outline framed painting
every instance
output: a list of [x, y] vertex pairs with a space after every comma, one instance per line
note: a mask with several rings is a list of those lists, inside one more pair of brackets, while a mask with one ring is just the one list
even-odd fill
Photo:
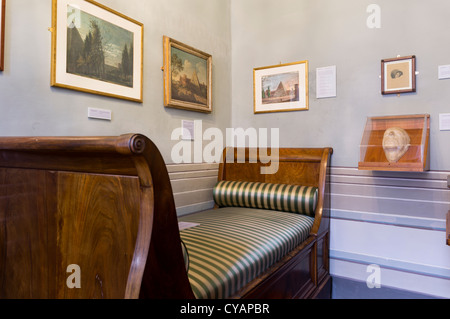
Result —
[[0, 0], [0, 71], [4, 71], [4, 47], [5, 29], [5, 6], [6, 0]]
[[64, 88], [139, 102], [143, 102], [143, 24], [91, 0], [53, 0], [51, 86]]
[[411, 92], [416, 92], [416, 58], [413, 54], [412, 56], [399, 57], [395, 58], [385, 59], [381, 60], [381, 92], [383, 95], [388, 94], [397, 94]]
[[164, 106], [169, 107], [207, 113], [212, 112], [212, 56], [209, 54], [196, 49], [166, 36], [163, 37], [164, 57]]
[[308, 61], [301, 61], [292, 63], [275, 65], [266, 67], [255, 68], [253, 73], [254, 77], [254, 113], [262, 113], [288, 111], [300, 111], [309, 109], [308, 85]]

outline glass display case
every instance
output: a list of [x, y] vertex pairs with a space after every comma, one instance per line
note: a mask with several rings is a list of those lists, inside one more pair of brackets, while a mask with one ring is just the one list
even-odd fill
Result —
[[424, 171], [429, 170], [429, 149], [430, 117], [427, 113], [417, 115], [386, 116], [380, 117], [368, 117], [360, 146], [360, 160], [358, 164], [358, 169], [363, 170], [404, 171]]

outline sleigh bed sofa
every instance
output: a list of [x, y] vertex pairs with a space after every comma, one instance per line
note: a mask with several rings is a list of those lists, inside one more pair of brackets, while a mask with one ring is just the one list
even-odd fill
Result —
[[[227, 148], [219, 167], [218, 181], [213, 191], [215, 205], [213, 209], [179, 217], [176, 212], [171, 185], [165, 162], [155, 144], [139, 133], [114, 137], [0, 137], [0, 298], [141, 298], [164, 299], [239, 298], [330, 298], [331, 280], [329, 273], [329, 196], [327, 176], [332, 152], [332, 148], [280, 148], [270, 164], [259, 150]], [[262, 168], [272, 165], [274, 160], [278, 169], [270, 174], [262, 174]]]

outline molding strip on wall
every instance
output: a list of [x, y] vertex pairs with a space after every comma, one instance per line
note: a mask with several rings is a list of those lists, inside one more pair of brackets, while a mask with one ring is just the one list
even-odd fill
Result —
[[439, 278], [449, 280], [449, 288], [450, 286], [450, 269], [431, 265], [421, 264], [386, 258], [355, 253], [336, 250], [330, 250], [330, 258], [345, 261], [360, 263], [367, 265], [375, 264], [383, 268], [395, 270], [400, 271], [406, 271], [411, 273]]
[[388, 214], [367, 212], [362, 212], [336, 209], [332, 209], [330, 213], [331, 214], [331, 218], [364, 222], [377, 223], [387, 225], [398, 226], [441, 231], [445, 231], [445, 221], [440, 219], [405, 216]]
[[450, 207], [450, 192], [447, 187], [447, 177], [450, 172], [430, 171], [421, 173], [370, 171], [361, 171], [355, 168], [332, 167], [330, 171], [331, 211], [330, 271], [332, 275], [358, 281], [366, 281], [368, 274], [366, 270], [368, 265], [374, 264], [381, 267], [383, 275], [383, 284], [387, 287], [391, 287], [424, 294], [446, 298], [450, 297], [450, 261], [447, 257], [450, 251], [450, 247], [445, 246], [445, 216]]
[[[430, 296], [434, 298], [450, 298], [450, 289], [449, 291], [450, 280], [431, 276], [416, 274], [406, 271], [401, 271], [388, 268], [381, 268], [380, 288], [397, 289], [407, 292], [411, 292], [417, 294], [422, 294]], [[366, 283], [367, 279], [370, 274], [367, 270], [367, 265], [357, 262], [346, 261], [334, 258], [330, 260], [330, 267], [339, 271], [332, 274], [333, 277], [344, 278], [348, 280]], [[354, 296], [355, 291], [341, 291], [338, 298], [347, 298], [347, 296]], [[368, 291], [358, 291], [358, 298], [364, 298], [364, 296], [370, 294], [369, 290], [375, 290], [366, 286]]]
[[437, 229], [442, 230], [444, 226], [445, 215], [450, 207], [450, 194], [446, 183], [448, 172], [439, 172], [431, 171], [423, 173], [362, 171], [352, 168], [332, 167], [330, 176], [331, 202], [332, 217], [337, 218], [361, 220], [384, 223], [390, 223], [402, 226]]
[[202, 164], [169, 164], [167, 167], [172, 186], [173, 193], [178, 216], [209, 209], [215, 206], [212, 195], [212, 190], [217, 181], [218, 171], [218, 164], [200, 163]]

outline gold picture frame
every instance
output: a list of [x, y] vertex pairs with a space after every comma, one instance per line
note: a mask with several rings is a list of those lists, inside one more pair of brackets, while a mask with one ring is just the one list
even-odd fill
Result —
[[390, 94], [396, 94], [414, 92], [416, 91], [416, 59], [415, 55], [399, 57], [381, 60], [381, 92], [383, 95]]
[[284, 112], [287, 111], [303, 111], [309, 109], [309, 96], [308, 73], [308, 60], [296, 62], [276, 65], [264, 67], [254, 68], [253, 72], [254, 80], [254, 113]]
[[52, 0], [52, 30], [51, 86], [58, 87], [96, 94], [139, 102], [143, 102], [143, 24], [92, 0]]
[[163, 73], [164, 71], [164, 106], [167, 107], [199, 112], [208, 113], [212, 113], [212, 56], [209, 54], [182, 43], [164, 35], [163, 37], [164, 59]]
[[5, 29], [5, 12], [6, 0], [0, 0], [0, 71], [4, 71], [4, 57]]

